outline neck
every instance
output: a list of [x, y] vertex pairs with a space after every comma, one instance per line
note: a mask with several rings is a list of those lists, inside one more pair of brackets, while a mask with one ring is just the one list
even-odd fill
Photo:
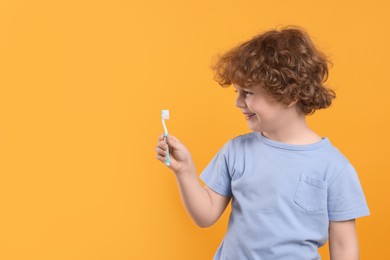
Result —
[[285, 118], [280, 120], [280, 124], [272, 130], [268, 131], [263, 131], [262, 134], [266, 137], [272, 140], [288, 144], [298, 145], [302, 145], [315, 143], [323, 139], [310, 129], [306, 121], [306, 118], [304, 114], [296, 114], [296, 116], [289, 116]]

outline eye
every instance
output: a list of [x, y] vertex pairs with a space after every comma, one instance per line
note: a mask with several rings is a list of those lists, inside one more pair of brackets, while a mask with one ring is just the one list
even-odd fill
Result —
[[240, 93], [244, 96], [248, 96], [254, 94], [253, 92], [245, 90], [241, 90], [239, 91], [236, 89], [234, 89], [235, 94], [236, 93]]

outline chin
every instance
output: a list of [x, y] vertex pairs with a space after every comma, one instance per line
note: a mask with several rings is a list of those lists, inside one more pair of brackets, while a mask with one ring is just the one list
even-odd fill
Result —
[[251, 131], [256, 132], [262, 132], [262, 131], [261, 127], [257, 126], [251, 126], [249, 125], [248, 127]]

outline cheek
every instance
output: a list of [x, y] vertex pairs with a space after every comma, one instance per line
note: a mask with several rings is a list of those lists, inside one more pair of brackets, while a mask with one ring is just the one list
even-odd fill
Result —
[[264, 109], [260, 106], [254, 102], [247, 102], [247, 106], [251, 112], [256, 113], [258, 115], [262, 114]]
[[254, 111], [252, 112], [256, 111], [257, 108], [255, 107], [257, 107], [255, 102], [254, 102], [249, 99], [247, 99], [245, 103], [246, 103], [247, 107], [252, 111]]

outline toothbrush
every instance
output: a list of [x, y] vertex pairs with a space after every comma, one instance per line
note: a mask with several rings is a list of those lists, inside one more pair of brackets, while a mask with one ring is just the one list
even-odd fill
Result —
[[[162, 123], [164, 130], [164, 142], [167, 143], [166, 138], [167, 140], [168, 133], [167, 126], [166, 128], [165, 121], [167, 119], [169, 119], [169, 110], [162, 110]], [[168, 148], [168, 152], [165, 159], [165, 165], [170, 166], [171, 160], [170, 162], [169, 150], [169, 146]]]

